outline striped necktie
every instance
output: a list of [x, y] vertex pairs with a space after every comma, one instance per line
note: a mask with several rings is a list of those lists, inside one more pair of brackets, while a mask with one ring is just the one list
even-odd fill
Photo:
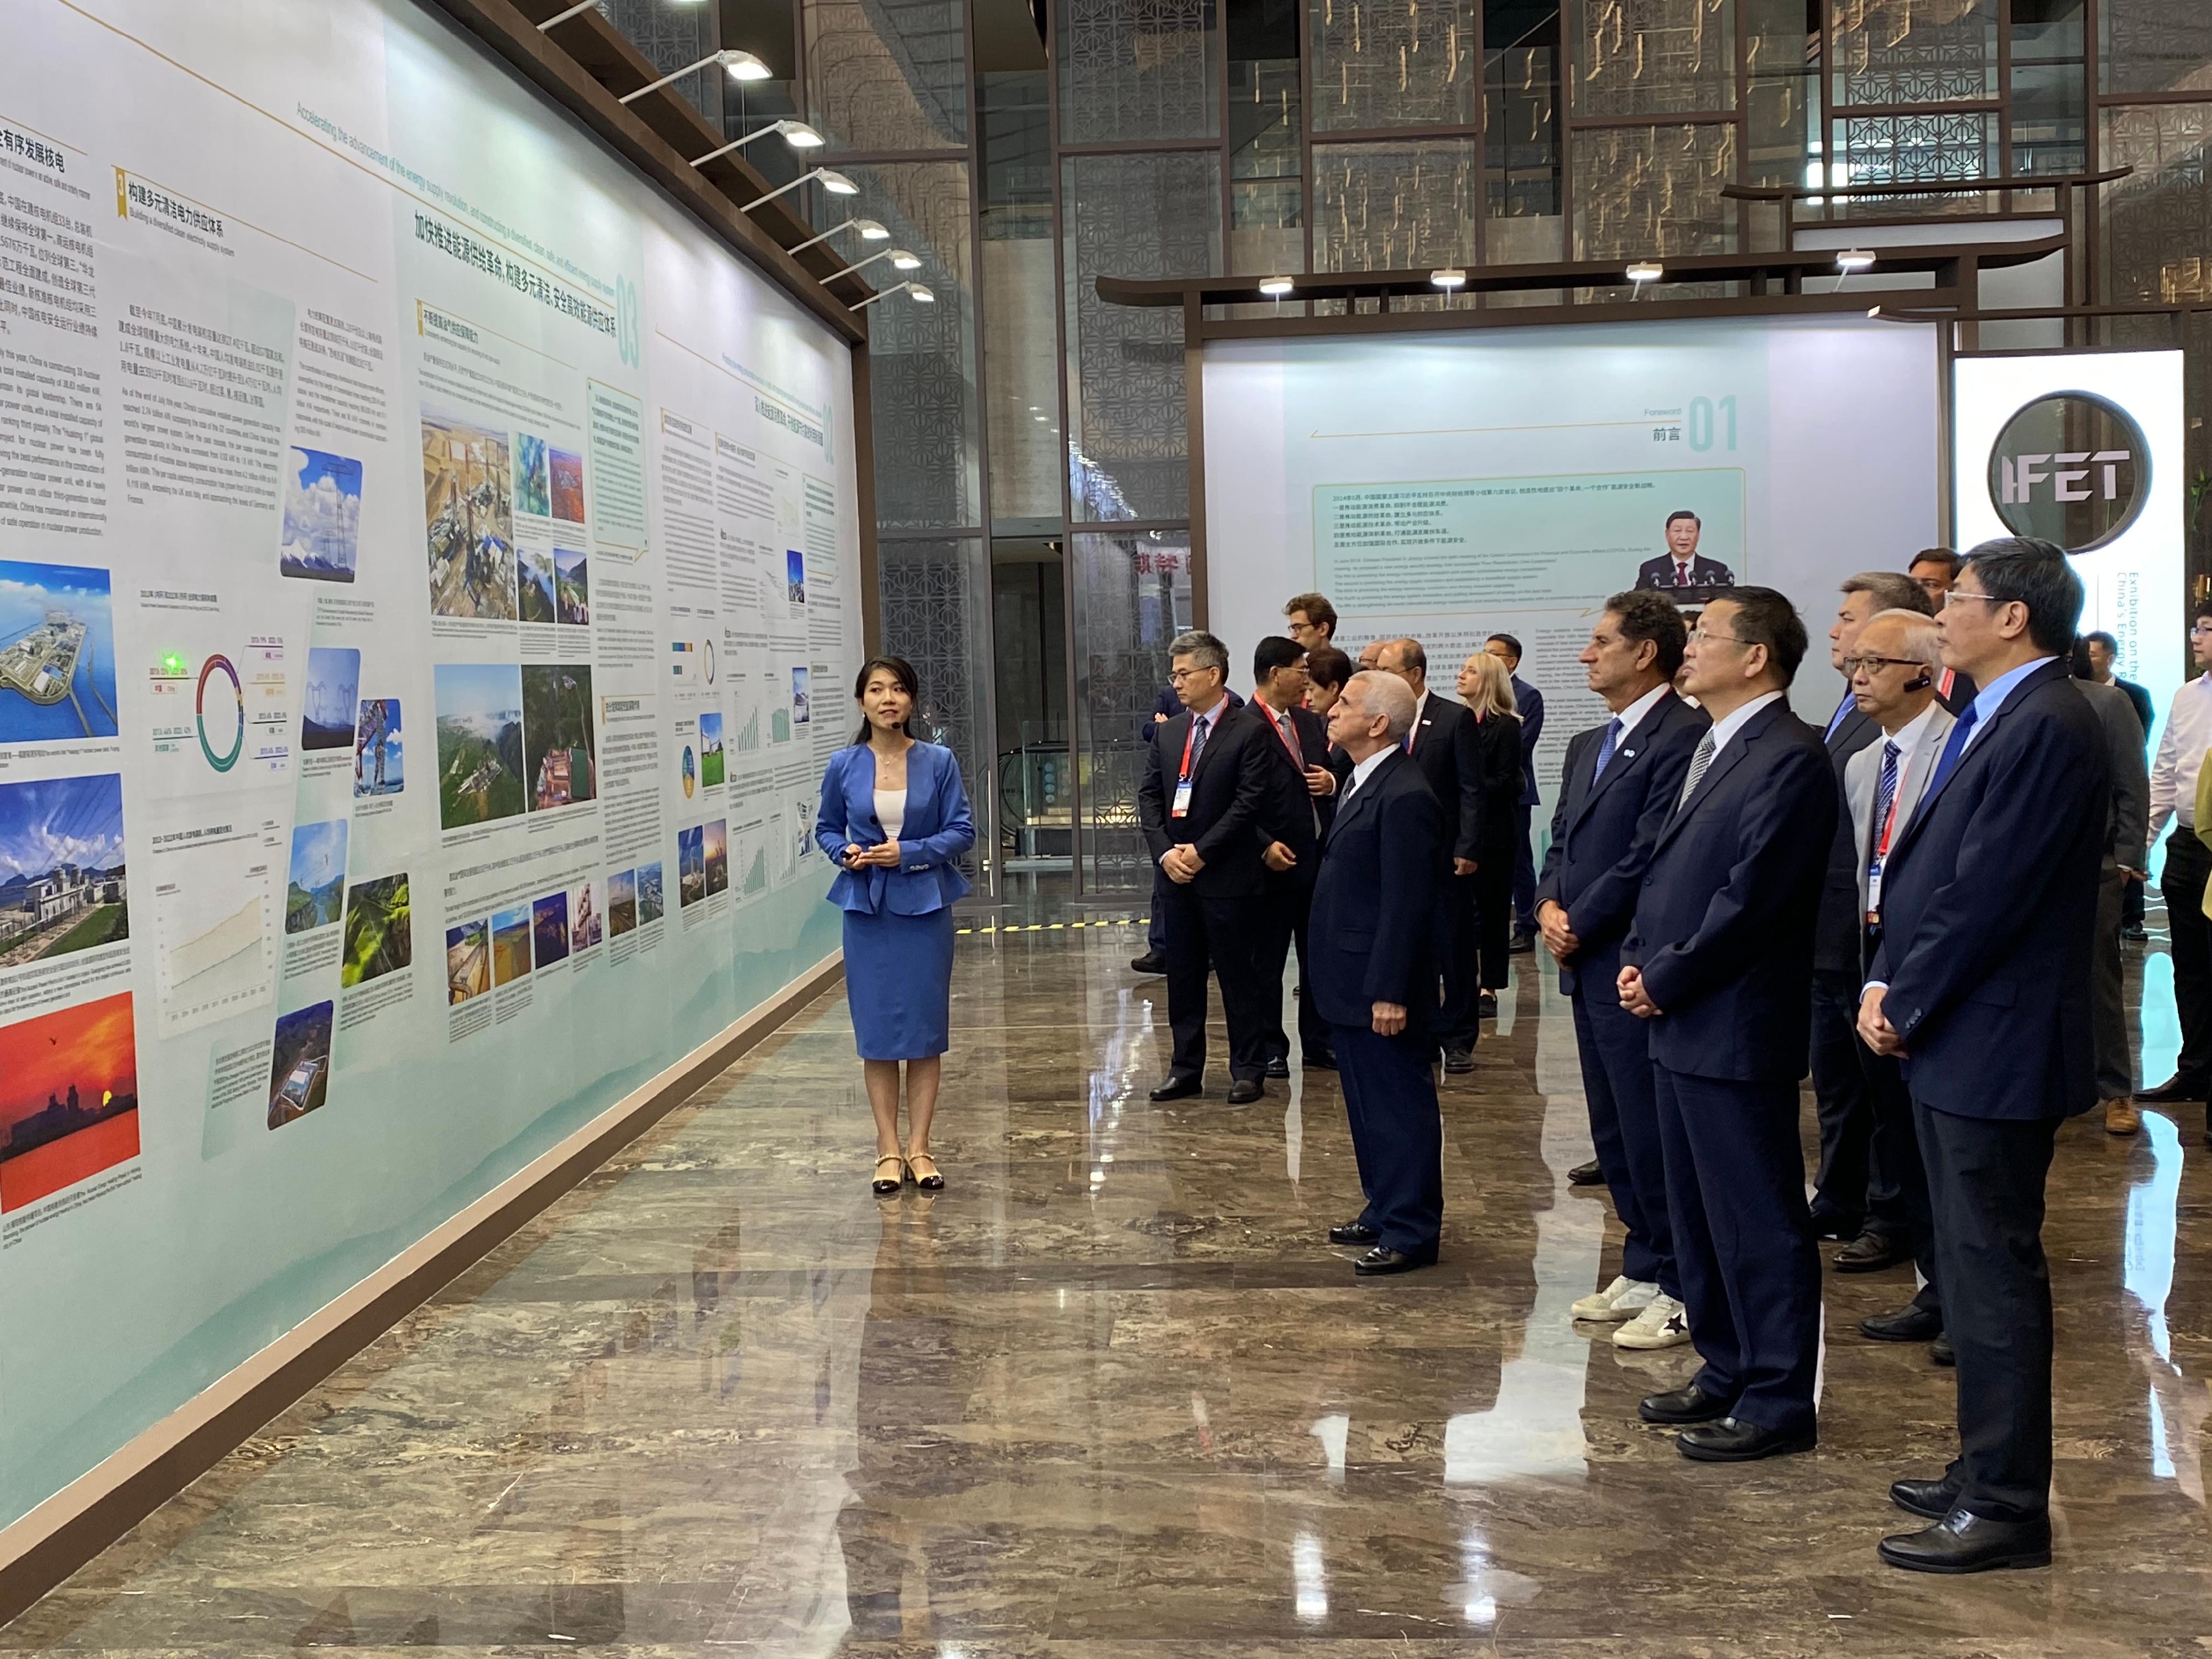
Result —
[[1711, 764], [1716, 750], [1716, 744], [1712, 731], [1709, 729], [1701, 737], [1694, 752], [1677, 801], [1677, 810], [1679, 813]]

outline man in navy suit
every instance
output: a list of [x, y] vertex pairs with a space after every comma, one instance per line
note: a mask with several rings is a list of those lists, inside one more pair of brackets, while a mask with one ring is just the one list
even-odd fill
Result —
[[1620, 1273], [1607, 1287], [1573, 1304], [1574, 1318], [1616, 1325], [1615, 1343], [1629, 1349], [1678, 1346], [1690, 1340], [1671, 1243], [1665, 1172], [1645, 1024], [1621, 1007], [1617, 987], [1621, 945], [1632, 921], [1651, 850], [1672, 814], [1696, 742], [1711, 724], [1707, 716], [1674, 694], [1671, 683], [1682, 661], [1686, 629], [1680, 611], [1665, 594], [1640, 589], [1608, 599], [1580, 656], [1589, 685], [1613, 713], [1610, 721], [1571, 738], [1535, 908], [1542, 942], [1559, 965], [1560, 989], [1570, 997], [1594, 1146], [1626, 1237]]
[[1534, 756], [1544, 726], [1544, 702], [1540, 691], [1517, 674], [1522, 654], [1520, 641], [1511, 634], [1492, 634], [1484, 649], [1506, 664], [1515, 699], [1515, 712], [1520, 716], [1522, 777], [1517, 811], [1516, 861], [1511, 889], [1514, 915], [1510, 950], [1515, 955], [1533, 950], [1535, 930], [1534, 912], [1536, 876], [1531, 836], [1534, 810], [1540, 802]]
[[1258, 830], [1267, 817], [1271, 798], [1268, 729], [1229, 702], [1225, 689], [1227, 651], [1212, 634], [1191, 630], [1170, 643], [1171, 678], [1186, 712], [1158, 726], [1139, 791], [1139, 817], [1156, 866], [1168, 878], [1155, 892], [1164, 914], [1168, 999], [1174, 1049], [1169, 1078], [1150, 1092], [1155, 1101], [1183, 1098], [1203, 1091], [1208, 969], [1218, 980], [1231, 1060], [1229, 1104], [1248, 1104], [1262, 1097], [1267, 1022], [1258, 956], [1265, 872]]
[[1820, 1332], [1820, 1279], [1798, 1136], [1798, 1083], [1806, 1070], [1814, 929], [1838, 811], [1836, 781], [1819, 732], [1790, 713], [1785, 694], [1808, 647], [1805, 628], [1785, 597], [1770, 588], [1741, 586], [1708, 603], [1686, 647], [1684, 686], [1713, 720], [1692, 750], [1673, 814], [1659, 834], [1644, 877], [1617, 983], [1623, 1007], [1647, 1020], [1675, 1255], [1692, 1338], [1705, 1363], [1686, 1387], [1645, 1398], [1639, 1410], [1647, 1421], [1685, 1425], [1676, 1444], [1686, 1457], [1738, 1462], [1811, 1449], [1817, 1438], [1814, 1393]]
[[1328, 736], [1354, 763], [1322, 853], [1310, 915], [1310, 988], [1332, 1031], [1365, 1206], [1358, 1219], [1329, 1229], [1331, 1243], [1371, 1246], [1354, 1264], [1360, 1277], [1397, 1273], [1434, 1263], [1441, 1225], [1441, 1124], [1434, 1078], [1432, 904], [1439, 848], [1447, 844], [1442, 811], [1419, 768], [1401, 747], [1416, 714], [1412, 690], [1391, 673], [1364, 672], [1353, 676], [1329, 715]]
[[1697, 552], [1702, 530], [1699, 516], [1686, 507], [1668, 514], [1664, 528], [1669, 552], [1644, 562], [1639, 568], [1636, 586], [1643, 588], [1705, 589], [1733, 586], [1735, 579], [1728, 565]]
[[1307, 690], [1306, 647], [1289, 637], [1267, 636], [1255, 647], [1252, 716], [1266, 722], [1275, 741], [1270, 747], [1271, 805], [1261, 829], [1266, 871], [1259, 977], [1269, 1012], [1267, 1024], [1267, 1076], [1285, 1079], [1289, 1073], [1289, 1041], [1281, 1021], [1282, 975], [1293, 943], [1299, 967], [1298, 1024], [1302, 1060], [1307, 1065], [1334, 1067], [1328, 1027], [1315, 1010], [1309, 985], [1309, 913], [1322, 837], [1334, 816], [1337, 781], [1328, 764], [1329, 744], [1324, 721], [1302, 705]]
[[1950, 731], [1920, 803], [1875, 879], [1880, 931], [1859, 1014], [1859, 1033], [1872, 1050], [1901, 1058], [1926, 1170], [1945, 1323], [1956, 1357], [1960, 1454], [1940, 1480], [1895, 1482], [1892, 1500], [1935, 1524], [1883, 1540], [1879, 1553], [1892, 1565], [1945, 1573], [2048, 1564], [2052, 1306], [2041, 1237], [2045, 1182], [2058, 1123], [2096, 1103], [2091, 952], [2111, 797], [2109, 750], [2096, 714], [2072, 684], [2064, 659], [2083, 604], [2083, 588], [2062, 551], [2051, 543], [2019, 537], [1976, 547], [1938, 616], [1942, 659], [1982, 688]]

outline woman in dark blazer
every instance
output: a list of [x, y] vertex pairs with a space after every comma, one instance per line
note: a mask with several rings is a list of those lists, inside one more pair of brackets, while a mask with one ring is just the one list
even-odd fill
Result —
[[1521, 720], [1515, 708], [1510, 672], [1504, 661], [1484, 652], [1468, 658], [1456, 681], [1460, 697], [1475, 719], [1479, 806], [1475, 879], [1480, 971], [1485, 1016], [1496, 1012], [1494, 993], [1507, 984], [1511, 925], [1511, 882], [1522, 778]]
[[[878, 1194], [895, 1194], [908, 1175], [924, 1190], [941, 1190], [945, 1182], [927, 1148], [944, 1052], [949, 1045], [949, 995], [953, 951], [953, 904], [971, 889], [956, 862], [975, 842], [970, 807], [951, 751], [914, 738], [908, 726], [919, 694], [915, 672], [902, 657], [871, 659], [856, 678], [855, 695], [865, 719], [853, 743], [831, 757], [822, 783], [815, 839], [841, 870], [827, 896], [843, 910], [844, 968], [850, 1009], [876, 1127], [878, 1154], [872, 1186]], [[902, 1146], [897, 1129], [902, 1061], [909, 1132]]]

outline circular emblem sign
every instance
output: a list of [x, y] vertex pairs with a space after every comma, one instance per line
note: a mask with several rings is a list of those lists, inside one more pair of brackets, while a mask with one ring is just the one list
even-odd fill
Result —
[[1988, 489], [2000, 520], [2016, 534], [2042, 538], [2073, 555], [2103, 546], [2121, 534], [2136, 518], [2149, 494], [2150, 461], [2148, 444], [2139, 426], [2124, 409], [2101, 396], [2078, 391], [2047, 394], [2024, 405], [2007, 421], [1989, 458]]

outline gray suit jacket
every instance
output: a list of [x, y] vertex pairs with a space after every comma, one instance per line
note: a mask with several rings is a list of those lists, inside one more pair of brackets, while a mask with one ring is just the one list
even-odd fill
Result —
[[[1853, 825], [1856, 857], [1856, 880], [1859, 915], [1863, 919], [1867, 908], [1868, 870], [1875, 829], [1872, 820], [1885, 738], [1877, 726], [1874, 740], [1851, 756], [1846, 764], [1844, 777], [1845, 809]], [[1931, 703], [1929, 723], [1899, 781], [1896, 827], [1891, 841], [1893, 847], [1911, 819], [1956, 720], [1940, 702]]]
[[2108, 875], [2118, 866], [2115, 851], [2124, 851], [2134, 864], [2140, 864], [2148, 830], [2148, 775], [2143, 744], [2136, 735], [2142, 730], [2130, 698], [2118, 686], [2078, 679], [2075, 683], [2099, 716], [2112, 758], [2112, 797], [2103, 867]]

